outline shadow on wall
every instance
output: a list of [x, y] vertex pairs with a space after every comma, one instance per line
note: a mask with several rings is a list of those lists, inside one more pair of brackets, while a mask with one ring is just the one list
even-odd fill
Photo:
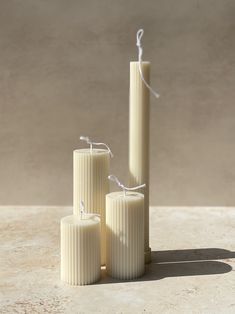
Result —
[[[168, 277], [193, 276], [202, 275], [208, 275], [221, 274], [229, 272], [233, 269], [231, 266], [225, 262], [229, 262], [229, 259], [235, 258], [235, 252], [229, 251], [224, 249], [216, 248], [205, 248], [201, 249], [176, 250], [162, 251], [152, 251], [152, 263], [146, 265], [146, 271], [144, 276], [133, 281], [144, 281], [159, 280]], [[97, 284], [102, 284], [120, 282], [124, 282], [119, 280], [114, 279], [107, 276], [104, 269], [102, 271], [102, 280]], [[224, 261], [218, 261], [215, 260], [226, 260]]]

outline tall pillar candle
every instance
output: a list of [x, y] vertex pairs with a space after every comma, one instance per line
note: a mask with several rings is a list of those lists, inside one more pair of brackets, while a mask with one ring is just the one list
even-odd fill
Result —
[[101, 272], [100, 262], [101, 264], [100, 245], [100, 230], [101, 226], [100, 222], [100, 218], [95, 215], [89, 214], [83, 214], [82, 218], [77, 215], [68, 216], [61, 219], [61, 280], [73, 285], [85, 285], [93, 283], [99, 280]]
[[94, 149], [87, 148], [89, 149], [79, 149], [74, 151], [73, 156], [73, 202], [74, 214], [77, 215], [80, 213], [80, 202], [83, 201], [87, 212], [90, 213], [98, 213], [101, 217], [101, 262], [103, 266], [105, 263], [105, 197], [108, 192], [109, 194], [109, 181], [108, 179], [110, 163], [110, 154], [108, 150], [102, 149], [92, 148]]
[[[129, 173], [130, 185], [138, 185], [146, 182], [146, 188], [141, 191], [144, 195], [144, 227], [145, 261], [150, 263], [151, 257], [151, 250], [149, 246], [149, 123], [150, 110], [149, 97], [149, 90], [144, 83], [140, 75], [139, 68], [139, 62], [130, 62], [130, 81], [129, 114]], [[149, 85], [150, 71], [150, 62], [141, 62], [141, 66], [144, 79]]]
[[144, 198], [143, 194], [135, 192], [114, 192], [106, 195], [106, 250], [107, 254], [106, 259], [106, 270], [109, 275], [115, 278], [126, 280], [140, 277], [144, 272]]

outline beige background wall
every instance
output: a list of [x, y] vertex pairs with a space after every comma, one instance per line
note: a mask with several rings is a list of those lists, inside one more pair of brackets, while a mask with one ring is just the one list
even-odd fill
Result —
[[126, 180], [128, 153], [128, 109], [129, 61], [136, 59], [135, 32], [140, 27], [145, 28], [144, 45], [144, 58], [152, 61], [152, 86], [157, 87], [161, 95], [159, 102], [152, 98], [151, 126], [151, 205], [235, 205], [235, 87], [235, 0], [188, 0], [180, 1], [170, 0], [126, 1], [30, 0], [0, 0], [0, 204], [72, 204], [72, 150], [81, 146], [78, 135], [88, 135], [95, 139], [107, 142], [115, 153], [112, 169], [122, 180]]

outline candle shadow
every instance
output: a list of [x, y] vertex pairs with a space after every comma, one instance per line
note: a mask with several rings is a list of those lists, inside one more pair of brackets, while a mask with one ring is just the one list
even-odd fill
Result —
[[[205, 248], [201, 249], [172, 250], [164, 251], [152, 251], [152, 262], [146, 265], [145, 275], [137, 279], [126, 281], [145, 281], [160, 280], [167, 277], [193, 276], [202, 275], [211, 275], [227, 273], [231, 271], [232, 267], [226, 263], [235, 257], [235, 252], [218, 248]], [[109, 277], [106, 272], [104, 267], [102, 270], [102, 279], [96, 284], [103, 284], [125, 282], [120, 280]], [[218, 260], [225, 260], [223, 261], [216, 261]]]

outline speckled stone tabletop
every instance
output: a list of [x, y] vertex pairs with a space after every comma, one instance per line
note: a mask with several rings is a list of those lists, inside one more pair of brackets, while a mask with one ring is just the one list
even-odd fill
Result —
[[1, 298], [0, 313], [214, 313], [235, 313], [235, 274], [234, 270], [235, 252], [235, 208], [181, 207], [152, 207], [150, 213], [150, 225], [151, 229], [150, 240], [152, 251], [152, 263], [146, 266], [146, 274], [138, 280], [126, 282], [118, 281], [107, 277], [103, 268], [101, 281], [93, 285], [80, 287], [69, 286], [60, 281], [60, 273], [59, 224], [60, 218], [71, 213], [72, 209], [68, 207], [0, 207], [1, 252], [0, 260], [1, 278]]

